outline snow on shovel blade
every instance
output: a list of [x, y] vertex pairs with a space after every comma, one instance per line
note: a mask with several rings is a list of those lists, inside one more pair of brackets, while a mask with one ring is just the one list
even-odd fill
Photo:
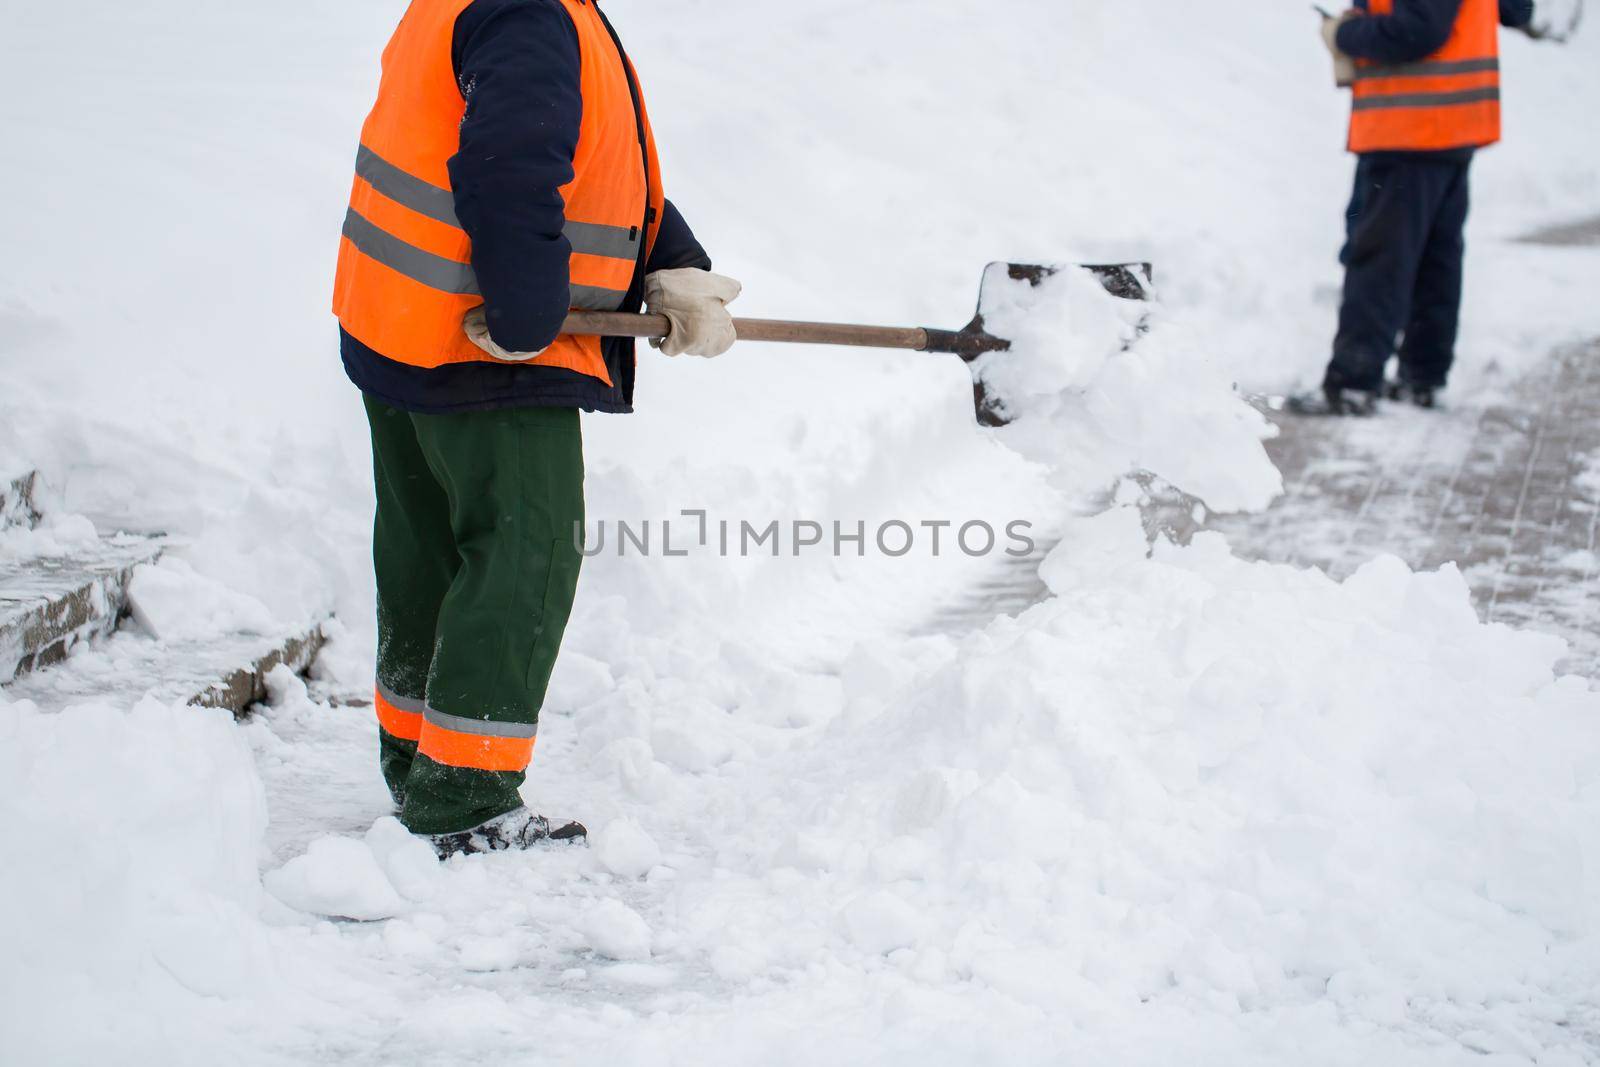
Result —
[[[1012, 353], [1012, 339], [990, 333], [986, 321], [1016, 322], [1041, 300], [1045, 279], [1070, 269], [1088, 270], [1111, 296], [1141, 301], [1149, 297], [1152, 274], [1149, 263], [1046, 265], [994, 262], [985, 267], [977, 314], [962, 330], [744, 318], [733, 319], [738, 340], [747, 341], [882, 348], [958, 354], [968, 365], [974, 385], [975, 416], [981, 425], [1000, 426], [1012, 420], [1008, 407], [986, 375], [995, 365], [989, 357], [1011, 360], [1023, 357]], [[568, 315], [562, 332], [581, 335], [662, 338], [667, 336], [672, 326], [665, 315], [610, 311], [573, 311]]]
[[929, 350], [954, 352], [967, 362], [972, 375], [976, 418], [984, 426], [1000, 426], [1010, 422], [1004, 397], [997, 395], [984, 375], [987, 354], [1010, 352], [1011, 340], [988, 333], [984, 322], [1002, 308], [1013, 314], [1026, 307], [1045, 279], [1064, 269], [1082, 269], [1091, 272], [1110, 295], [1124, 299], [1149, 300], [1153, 275], [1150, 263], [1050, 265], [991, 262], [984, 270], [976, 316], [961, 331], [929, 331]]

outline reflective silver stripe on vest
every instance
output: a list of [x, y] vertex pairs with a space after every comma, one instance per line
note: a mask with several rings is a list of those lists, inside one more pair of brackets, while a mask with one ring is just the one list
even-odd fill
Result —
[[358, 149], [356, 173], [382, 195], [418, 213], [457, 228], [460, 224], [455, 213], [453, 193], [450, 189], [438, 187], [417, 177], [383, 159], [363, 144]]
[[466, 718], [448, 714], [430, 708], [424, 711], [425, 721], [434, 726], [453, 732], [482, 736], [524, 739], [535, 738], [537, 731], [536, 724], [497, 722]]
[[574, 284], [570, 286], [570, 307], [587, 310], [615, 310], [620, 308], [626, 296], [626, 292], [599, 287]]
[[1413, 63], [1359, 68], [1356, 75], [1357, 81], [1384, 78], [1445, 76], [1478, 73], [1494, 72], [1499, 70], [1499, 60], [1495, 58], [1446, 61], [1421, 61]]
[[1353, 111], [1380, 109], [1438, 107], [1496, 101], [1500, 100], [1500, 89], [1491, 87], [1487, 88], [1438, 93], [1397, 94], [1359, 97], [1353, 101]]
[[405, 712], [419, 714], [423, 713], [426, 709], [425, 700], [403, 697], [399, 695], [378, 681], [376, 688], [378, 695], [385, 701], [398, 710]]
[[[382, 195], [417, 213], [459, 229], [461, 225], [455, 212], [453, 192], [425, 181], [385, 160], [366, 146], [358, 147], [356, 173]], [[617, 226], [568, 220], [564, 225], [563, 234], [568, 240], [573, 252], [633, 261], [637, 259], [640, 251], [640, 233], [637, 227]]]
[[573, 252], [633, 261], [637, 259], [640, 247], [638, 228], [634, 228], [573, 221], [569, 221], [564, 224], [563, 234], [567, 237]]
[[457, 295], [479, 295], [479, 288], [471, 266], [427, 251], [402, 240], [377, 226], [351, 208], [347, 213], [342, 233], [360, 252], [383, 265], [430, 288]]

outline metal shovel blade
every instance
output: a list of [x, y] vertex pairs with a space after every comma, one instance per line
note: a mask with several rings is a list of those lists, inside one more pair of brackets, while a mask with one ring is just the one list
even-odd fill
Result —
[[976, 418], [981, 425], [1001, 426], [1011, 421], [1003, 397], [996, 396], [984, 378], [980, 358], [990, 353], [1011, 351], [1011, 340], [988, 333], [984, 322], [999, 306], [1017, 304], [1016, 287], [1038, 288], [1045, 279], [1064, 269], [1082, 269], [1090, 271], [1110, 295], [1123, 299], [1148, 300], [1152, 292], [1153, 274], [1150, 263], [1052, 265], [992, 262], [984, 270], [976, 314], [970, 323], [957, 332], [929, 331], [928, 350], [954, 352], [967, 362], [972, 375]]

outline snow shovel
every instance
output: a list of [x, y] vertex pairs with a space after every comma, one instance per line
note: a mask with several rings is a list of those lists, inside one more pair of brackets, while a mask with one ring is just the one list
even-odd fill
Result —
[[[955, 354], [966, 362], [972, 374], [975, 416], [982, 426], [1000, 426], [1009, 422], [1003, 403], [986, 388], [976, 361], [988, 353], [1009, 351], [1012, 343], [985, 330], [985, 309], [998, 299], [1004, 287], [1024, 282], [1033, 287], [1062, 268], [1056, 266], [995, 262], [984, 269], [977, 312], [971, 321], [958, 331], [921, 327], [895, 327], [741, 318], [733, 319], [739, 340], [883, 348]], [[655, 339], [665, 337], [669, 330], [668, 319], [661, 315], [620, 312], [574, 311], [566, 318], [563, 333]], [[1110, 294], [1123, 299], [1147, 300], [1153, 275], [1149, 262], [1124, 264], [1078, 264], [1093, 273]]]

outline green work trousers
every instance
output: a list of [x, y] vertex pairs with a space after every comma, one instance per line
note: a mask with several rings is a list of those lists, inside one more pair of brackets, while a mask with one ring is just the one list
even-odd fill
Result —
[[526, 408], [431, 415], [399, 410], [367, 396], [377, 500], [373, 545], [377, 592], [378, 643], [375, 702], [380, 723], [380, 767], [406, 827], [415, 833], [438, 834], [466, 830], [517, 807], [549, 678], [573, 603], [582, 556], [583, 464], [579, 412], [570, 408]]

